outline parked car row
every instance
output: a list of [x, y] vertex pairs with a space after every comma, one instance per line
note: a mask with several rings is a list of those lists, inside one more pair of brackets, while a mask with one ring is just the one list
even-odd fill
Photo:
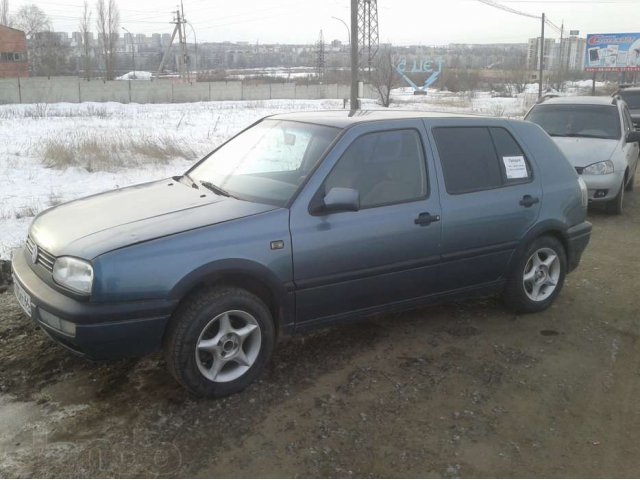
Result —
[[550, 135], [587, 184], [590, 202], [604, 204], [608, 213], [622, 214], [625, 191], [633, 190], [640, 150], [639, 146], [640, 132], [636, 130], [627, 104], [618, 95], [612, 98], [584, 96], [585, 97], [556, 97], [534, 105], [524, 119], [538, 124]]
[[638, 157], [638, 139], [625, 102], [615, 99], [553, 99], [532, 107], [526, 122], [464, 115], [387, 111], [297, 113], [264, 118], [222, 145], [181, 176], [96, 195], [52, 208], [35, 217], [25, 245], [15, 254], [12, 263], [16, 298], [29, 318], [47, 334], [71, 351], [97, 360], [142, 355], [162, 348], [171, 374], [188, 390], [203, 396], [226, 396], [245, 388], [266, 368], [278, 337], [385, 312], [425, 306], [442, 300], [481, 295], [501, 295], [508, 307], [519, 313], [539, 312], [549, 307], [560, 293], [566, 275], [577, 267], [590, 238], [591, 225], [586, 219], [588, 202], [605, 202], [609, 211], [620, 213], [625, 188], [632, 188]]

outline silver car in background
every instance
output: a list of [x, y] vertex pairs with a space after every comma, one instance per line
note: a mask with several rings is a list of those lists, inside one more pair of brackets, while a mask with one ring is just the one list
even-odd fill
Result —
[[589, 202], [604, 204], [608, 213], [620, 214], [622, 210], [625, 190], [629, 191], [633, 189], [636, 170], [640, 153], [640, 132], [635, 130], [628, 107], [621, 98], [581, 96], [552, 98], [534, 105], [524, 119], [538, 124], [549, 134], [587, 184], [589, 198]]

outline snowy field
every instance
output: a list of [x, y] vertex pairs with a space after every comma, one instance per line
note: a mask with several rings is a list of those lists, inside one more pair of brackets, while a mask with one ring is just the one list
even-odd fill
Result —
[[[0, 259], [10, 259], [12, 251], [24, 241], [28, 227], [36, 213], [60, 203], [98, 192], [180, 174], [200, 157], [251, 123], [266, 115], [292, 111], [342, 109], [342, 100], [271, 100], [273, 101], [213, 102], [178, 104], [130, 104], [108, 103], [6, 105], [0, 107]], [[454, 93], [429, 90], [428, 96], [415, 96], [403, 89], [396, 90], [391, 108], [521, 117], [535, 100], [532, 85], [530, 91], [513, 98], [495, 98], [488, 92]], [[363, 101], [363, 108], [379, 108], [374, 101]]]

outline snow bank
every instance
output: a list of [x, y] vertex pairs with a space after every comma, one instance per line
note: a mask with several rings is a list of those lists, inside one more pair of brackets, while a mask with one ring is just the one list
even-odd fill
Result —
[[150, 72], [136, 70], [135, 72], [129, 72], [119, 77], [116, 77], [116, 80], [133, 80], [150, 81], [154, 75]]

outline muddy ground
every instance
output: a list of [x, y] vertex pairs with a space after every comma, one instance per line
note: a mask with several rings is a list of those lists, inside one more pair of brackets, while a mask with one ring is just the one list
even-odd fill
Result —
[[615, 218], [597, 211], [589, 212], [595, 231], [580, 268], [570, 276], [556, 304], [544, 314], [514, 317], [495, 299], [453, 304], [384, 317], [281, 342], [267, 374], [245, 392], [222, 400], [203, 400], [190, 397], [169, 378], [159, 355], [100, 366], [74, 357], [35, 330], [22, 314], [10, 291], [0, 294], [0, 477], [26, 476], [275, 477], [531, 477], [640, 477], [640, 302], [640, 192], [627, 195], [624, 215]]

